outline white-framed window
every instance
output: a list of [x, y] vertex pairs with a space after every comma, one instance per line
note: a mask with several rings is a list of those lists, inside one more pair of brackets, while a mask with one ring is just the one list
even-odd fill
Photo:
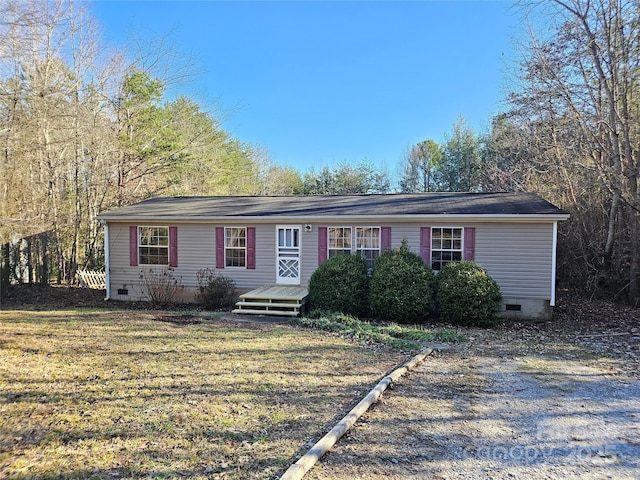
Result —
[[376, 257], [380, 255], [381, 247], [381, 234], [380, 227], [356, 227], [356, 231], [355, 252], [361, 252], [367, 264], [368, 270], [372, 271], [374, 263]]
[[225, 227], [224, 234], [225, 232], [225, 267], [246, 267], [246, 227]]
[[459, 227], [432, 227], [431, 232], [431, 266], [434, 271], [440, 271], [447, 263], [461, 261], [463, 257], [463, 228]]
[[360, 252], [366, 260], [369, 271], [372, 270], [375, 258], [380, 255], [381, 247], [381, 231], [380, 227], [328, 227], [327, 231], [328, 237], [327, 247], [328, 258], [341, 254], [348, 253]]
[[340, 254], [348, 254], [352, 252], [352, 231], [351, 227], [328, 227], [327, 231], [328, 235], [328, 257], [330, 258]]
[[139, 264], [144, 265], [169, 265], [169, 227], [161, 226], [138, 226], [138, 246]]

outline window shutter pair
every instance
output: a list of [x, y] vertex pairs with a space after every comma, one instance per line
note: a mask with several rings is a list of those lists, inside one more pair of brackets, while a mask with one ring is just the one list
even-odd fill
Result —
[[[463, 260], [474, 261], [475, 255], [475, 227], [464, 227], [464, 234], [463, 241], [464, 239], [463, 252]], [[422, 259], [426, 264], [431, 265], [431, 226], [421, 227], [420, 242], [420, 254]]]
[[[328, 257], [328, 231], [327, 227], [318, 227], [318, 265], [319, 265], [326, 261]], [[391, 249], [391, 227], [380, 227], [381, 245], [381, 250], [383, 251]]]
[[[177, 227], [173, 226], [169, 226], [169, 267], [178, 267], [178, 262]], [[130, 260], [130, 266], [138, 266], [138, 226], [129, 226], [129, 238]]]
[[[256, 234], [255, 227], [247, 227], [246, 230], [246, 269], [256, 269], [256, 264], [255, 258], [256, 254]], [[216, 269], [225, 269], [225, 240], [224, 227], [216, 227], [215, 239], [216, 247]]]

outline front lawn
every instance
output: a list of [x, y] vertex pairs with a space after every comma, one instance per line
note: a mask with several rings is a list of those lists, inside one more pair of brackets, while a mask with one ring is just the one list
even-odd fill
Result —
[[0, 312], [0, 478], [168, 478], [175, 477], [236, 479], [273, 478], [296, 459], [295, 455], [317, 440], [341, 415], [388, 371], [403, 361], [401, 354], [391, 350], [367, 349], [341, 338], [312, 330], [272, 324], [243, 324], [211, 318], [175, 316], [156, 312], [76, 309], [41, 312], [13, 310]]

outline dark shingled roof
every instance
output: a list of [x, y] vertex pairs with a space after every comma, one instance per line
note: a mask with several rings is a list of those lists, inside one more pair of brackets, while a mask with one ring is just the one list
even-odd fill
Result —
[[443, 215], [566, 215], [563, 211], [533, 193], [424, 193], [422, 194], [343, 195], [277, 196], [272, 197], [258, 196], [167, 197], [153, 198], [122, 208], [102, 213], [99, 218], [107, 220], [152, 219], [158, 218], [199, 219], [226, 217], [314, 217], [359, 216]]

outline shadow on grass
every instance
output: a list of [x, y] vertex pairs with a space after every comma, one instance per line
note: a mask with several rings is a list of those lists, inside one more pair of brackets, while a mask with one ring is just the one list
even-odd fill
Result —
[[66, 311], [30, 313], [0, 311], [0, 403], [0, 472], [11, 478], [168, 478], [177, 476], [210, 477], [217, 472], [232, 480], [251, 477], [274, 478], [306, 443], [317, 441], [329, 424], [355, 404], [361, 396], [404, 357], [395, 351], [364, 349], [335, 336], [281, 325], [251, 326], [205, 323], [178, 329], [168, 323], [149, 321], [145, 313], [119, 312]]

